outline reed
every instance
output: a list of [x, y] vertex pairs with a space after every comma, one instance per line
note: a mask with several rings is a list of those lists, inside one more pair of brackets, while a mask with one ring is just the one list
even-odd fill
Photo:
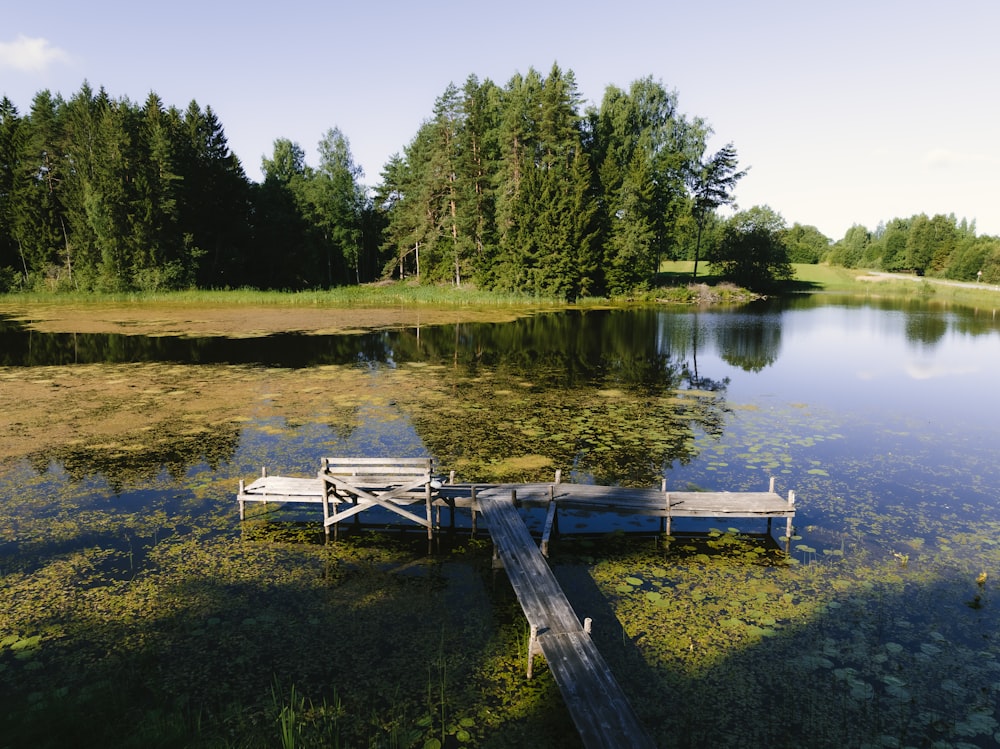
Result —
[[[158, 304], [184, 306], [251, 306], [344, 308], [430, 305], [460, 307], [564, 307], [568, 303], [555, 297], [538, 297], [516, 292], [496, 292], [446, 286], [419, 285], [397, 282], [343, 287], [327, 290], [295, 291], [260, 290], [251, 288], [130, 293], [41, 292], [33, 291], [0, 295], [4, 302], [64, 305], [95, 304]], [[599, 303], [607, 300], [588, 300], [584, 303]]]

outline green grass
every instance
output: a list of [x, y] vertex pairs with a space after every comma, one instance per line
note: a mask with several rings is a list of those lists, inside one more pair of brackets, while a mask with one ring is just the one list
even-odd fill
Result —
[[[327, 307], [334, 308], [412, 306], [418, 305], [439, 306], [494, 306], [531, 307], [566, 306], [566, 301], [555, 298], [536, 297], [527, 294], [484, 291], [476, 289], [412, 284], [403, 282], [340, 287], [329, 290], [297, 291], [259, 290], [248, 288], [225, 290], [194, 290], [163, 292], [144, 292], [109, 294], [89, 292], [29, 292], [0, 295], [6, 301], [32, 303], [71, 304], [100, 302], [107, 303], [148, 303], [186, 305], [233, 306]], [[576, 304], [594, 303], [599, 300], [582, 300]]]
[[[834, 292], [866, 296], [877, 295], [882, 297], [920, 298], [942, 304], [953, 304], [980, 309], [997, 309], [1000, 305], [1000, 288], [992, 285], [956, 285], [946, 279], [925, 278], [917, 279], [911, 276], [900, 275], [892, 278], [881, 277], [876, 278], [867, 270], [820, 264], [793, 264], [795, 279], [786, 287], [789, 292], [809, 293]], [[669, 261], [661, 264], [659, 277], [664, 285], [677, 284], [690, 282], [693, 269], [693, 261]], [[710, 274], [711, 267], [701, 262], [697, 282], [712, 284], [718, 282], [718, 278]]]
[[[486, 291], [469, 287], [457, 288], [447, 285], [420, 285], [410, 282], [384, 282], [324, 290], [300, 291], [258, 290], [252, 288], [106, 294], [91, 292], [23, 292], [0, 295], [6, 302], [63, 305], [103, 303], [110, 304], [152, 303], [179, 306], [251, 306], [345, 308], [375, 308], [419, 306], [542, 309], [563, 309], [570, 304], [557, 297], [538, 297], [523, 293]], [[996, 307], [1000, 295], [996, 286], [973, 288], [947, 285], [942, 279], [914, 279], [903, 276], [893, 280], [859, 280], [868, 271], [820, 264], [794, 264], [795, 279], [787, 287], [792, 292], [842, 292], [868, 295], [877, 291], [880, 296], [922, 296], [977, 307]], [[715, 286], [720, 282], [708, 263], [700, 262], [698, 278], [692, 279], [694, 261], [667, 261], [662, 263], [654, 285], [658, 289], [669, 287], [682, 289], [693, 283]], [[610, 300], [614, 303], [638, 302], [673, 298], [657, 291]], [[607, 306], [607, 298], [581, 298], [572, 304], [576, 307]], [[686, 304], [691, 302], [681, 293], [675, 301]]]

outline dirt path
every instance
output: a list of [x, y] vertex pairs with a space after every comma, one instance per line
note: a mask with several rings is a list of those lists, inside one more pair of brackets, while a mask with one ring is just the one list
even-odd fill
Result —
[[873, 271], [867, 271], [864, 275], [858, 276], [858, 280], [898, 280], [919, 282], [924, 281], [938, 285], [992, 291], [1000, 291], [1000, 285], [996, 285], [978, 282], [963, 282], [951, 280], [917, 276], [910, 274], [903, 274]]

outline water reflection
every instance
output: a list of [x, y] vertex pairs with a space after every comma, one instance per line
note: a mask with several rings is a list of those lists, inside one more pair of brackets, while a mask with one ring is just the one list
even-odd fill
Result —
[[[771, 475], [800, 498], [790, 565], [774, 569], [735, 557], [723, 560], [682, 542], [664, 550], [613, 536], [614, 553], [585, 562], [610, 610], [597, 636], [637, 648], [622, 668], [648, 701], [648, 716], [662, 716], [662, 695], [681, 695], [686, 706], [659, 735], [736, 746], [781, 742], [791, 731], [818, 746], [931, 744], [935, 739], [997, 743], [997, 571], [1000, 560], [998, 429], [992, 399], [1000, 363], [1000, 328], [987, 315], [876, 301], [855, 304], [802, 298], [728, 311], [617, 310], [541, 315], [508, 325], [455, 325], [336, 337], [289, 335], [243, 341], [44, 336], [11, 325], [4, 333], [2, 355], [17, 367], [83, 361], [180, 361], [191, 365], [192, 377], [207, 378], [204, 362], [233, 362], [285, 367], [279, 372], [257, 368], [238, 386], [255, 395], [277, 393], [265, 417], [192, 435], [179, 428], [175, 445], [150, 442], [133, 456], [85, 445], [35, 457], [31, 467], [4, 472], [0, 495], [0, 558], [10, 571], [43, 571], [52, 577], [17, 577], [26, 594], [7, 594], [4, 611], [33, 599], [63, 627], [68, 609], [122, 611], [125, 628], [81, 625], [71, 632], [109, 633], [99, 663], [150, 610], [172, 612], [178, 621], [150, 625], [150, 636], [164, 634], [163, 663], [173, 663], [180, 632], [194, 653], [170, 674], [186, 688], [191, 668], [217, 650], [234, 673], [200, 682], [226, 684], [246, 667], [237, 657], [288, 641], [289, 626], [306, 628], [294, 642], [315, 642], [317, 633], [343, 630], [342, 585], [337, 579], [297, 593], [299, 581], [314, 582], [327, 567], [310, 544], [227, 543], [238, 535], [232, 497], [235, 481], [266, 465], [308, 476], [322, 452], [400, 454], [423, 448], [465, 478], [523, 478], [567, 464], [585, 480], [651, 485], [666, 471], [672, 488], [760, 489]], [[307, 381], [317, 401], [344, 394], [346, 371], [395, 390], [370, 407], [357, 387], [337, 405], [349, 417], [335, 423], [294, 422], [282, 412], [281, 392]], [[143, 563], [143, 547], [151, 557], [135, 585], [113, 589], [101, 575], [74, 571], [110, 558], [130, 580]], [[0, 688], [9, 701], [22, 693], [30, 672], [8, 650]], [[763, 716], [789, 683], [800, 685], [795, 700], [745, 732], [747, 710]], [[75, 656], [61, 673], [54, 654], [42, 649], [50, 684], [82, 671]], [[372, 618], [365, 631], [380, 632], [426, 598], [406, 591], [406, 612]], [[347, 582], [377, 575], [378, 603], [398, 580], [373, 564]], [[21, 634], [34, 634], [44, 619], [26, 610], [8, 614]], [[489, 604], [457, 596], [434, 610], [490, 612]], [[311, 653], [282, 662], [301, 673], [319, 662]], [[297, 369], [318, 364], [345, 365], [312, 379]], [[233, 631], [261, 637], [229, 654]], [[271, 659], [251, 660], [267, 689]], [[146, 591], [157, 585], [162, 605], [150, 606]], [[132, 590], [136, 615], [121, 608]], [[646, 587], [620, 592], [629, 577]], [[370, 668], [359, 647], [355, 670]], [[406, 651], [405, 673], [413, 673], [412, 652]], [[901, 737], [885, 737], [889, 719]], [[719, 529], [718, 544], [735, 535]]]

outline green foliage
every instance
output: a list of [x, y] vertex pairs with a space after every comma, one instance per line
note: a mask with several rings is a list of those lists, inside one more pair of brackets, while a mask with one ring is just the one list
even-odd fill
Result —
[[789, 261], [793, 263], [808, 264], [817, 263], [829, 252], [830, 240], [820, 232], [816, 227], [803, 225], [796, 223], [789, 229], [783, 230], [781, 238], [788, 252]]
[[609, 86], [600, 109], [581, 116], [575, 76], [554, 65], [545, 77], [535, 70], [513, 76], [503, 88], [471, 76], [462, 90], [450, 85], [435, 105], [433, 118], [426, 121], [402, 155], [395, 156], [386, 167], [376, 203], [387, 216], [386, 244], [387, 273], [402, 278], [417, 276], [421, 282], [450, 282], [457, 285], [469, 277], [484, 288], [574, 299], [596, 294], [626, 295], [649, 284], [662, 258], [677, 253], [678, 225], [690, 213], [686, 180], [702, 151], [708, 128], [699, 120], [689, 121], [677, 112], [677, 96], [649, 77], [633, 83], [627, 92]]
[[677, 222], [687, 211], [685, 180], [687, 169], [703, 148], [704, 129], [700, 122], [690, 123], [677, 112], [677, 94], [666, 91], [660, 83], [647, 78], [633, 83], [627, 93], [611, 85], [606, 91], [600, 111], [590, 113], [594, 131], [593, 151], [603, 198], [601, 215], [606, 288], [613, 295], [630, 292], [650, 281], [662, 258], [673, 254]]
[[791, 279], [794, 274], [783, 239], [785, 228], [784, 219], [767, 206], [758, 206], [736, 214], [727, 222], [721, 242], [710, 258], [712, 265], [724, 279], [755, 291], [765, 291], [774, 287], [778, 281]]
[[905, 218], [894, 218], [871, 232], [859, 225], [852, 226], [843, 239], [833, 245], [826, 257], [827, 262], [846, 267], [859, 267], [963, 281], [978, 281], [993, 283], [1000, 281], [1000, 237], [976, 236], [975, 223], [956, 219], [954, 215], [937, 214], [929, 219], [924, 213]]
[[736, 150], [731, 142], [710, 157], [697, 161], [689, 175], [692, 205], [691, 210], [698, 228], [695, 248], [693, 278], [697, 278], [697, 273], [703, 230], [708, 219], [713, 216], [718, 207], [733, 203], [734, 199], [733, 191], [737, 182], [746, 174], [747, 170], [737, 171], [738, 162]]
[[272, 154], [262, 159], [263, 184], [250, 184], [212, 109], [192, 101], [185, 110], [167, 106], [152, 92], [142, 106], [85, 84], [67, 101], [42, 91], [25, 118], [6, 100], [0, 103], [0, 268], [4, 288], [96, 291], [116, 293], [187, 288], [323, 288], [390, 277], [574, 300], [593, 295], [634, 293], [649, 286], [663, 258], [680, 256], [694, 236], [695, 256], [709, 239], [716, 206], [731, 201], [731, 189], [740, 177], [732, 144], [702, 162], [708, 125], [678, 113], [678, 96], [650, 77], [635, 81], [625, 90], [609, 86], [601, 108], [583, 113], [574, 73], [553, 65], [546, 76], [531, 68], [502, 86], [470, 76], [462, 87], [449, 84], [410, 143], [385, 166], [373, 201], [369, 199], [345, 135], [334, 127], [319, 142], [320, 164], [312, 168], [299, 144], [278, 137]]

